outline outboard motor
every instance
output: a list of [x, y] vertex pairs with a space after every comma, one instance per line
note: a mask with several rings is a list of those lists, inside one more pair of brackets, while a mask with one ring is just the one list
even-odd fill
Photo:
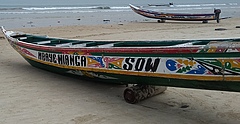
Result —
[[217, 22], [218, 23], [219, 23], [221, 10], [219, 9], [214, 9], [215, 17], [215, 18]]

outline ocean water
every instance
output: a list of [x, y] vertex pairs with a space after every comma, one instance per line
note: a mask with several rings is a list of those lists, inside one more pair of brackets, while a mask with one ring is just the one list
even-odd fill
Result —
[[[143, 7], [147, 9], [164, 12], [185, 13], [213, 13], [213, 9], [217, 8], [222, 10], [221, 17], [240, 17], [240, 0], [203, 0], [199, 1], [187, 0], [174, 0], [170, 1], [166, 0], [136, 0], [133, 1], [127, 0], [65, 0], [5, 0], [0, 0], [0, 24], [8, 28], [33, 27], [55, 26], [70, 25], [88, 25], [114, 23], [119, 23], [137, 21], [142, 21], [147, 18], [140, 16], [136, 14], [130, 9], [128, 5], [132, 4]], [[168, 4], [169, 2], [173, 2], [173, 6], [169, 7], [160, 7], [148, 6], [148, 4]]]

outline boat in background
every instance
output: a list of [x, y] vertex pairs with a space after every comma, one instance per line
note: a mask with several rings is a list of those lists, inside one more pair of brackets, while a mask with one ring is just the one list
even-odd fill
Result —
[[148, 4], [148, 6], [165, 6], [172, 7], [173, 5], [173, 3], [168, 3], [170, 4]]
[[214, 13], [204, 14], [197, 14], [179, 13], [168, 13], [160, 12], [144, 9], [140, 7], [135, 6], [131, 4], [129, 4], [130, 8], [136, 13], [145, 17], [149, 18], [158, 19], [158, 22], [165, 22], [167, 20], [184, 21], [203, 21], [201, 22], [206, 23], [210, 20], [216, 20], [218, 24], [220, 20], [220, 16], [221, 10], [219, 9], [214, 9]]
[[128, 85], [129, 84], [133, 84], [133, 86], [127, 88], [124, 92], [124, 99], [130, 103], [135, 103], [142, 100], [165, 91], [167, 86], [170, 87], [176, 87], [227, 91], [240, 92], [240, 38], [193, 40], [139, 41], [94, 41], [76, 40], [57, 38], [53, 38], [46, 36], [41, 36], [5, 30], [2, 26], [2, 31], [10, 44], [28, 63], [35, 67], [65, 75], [70, 75], [78, 78], [120, 84]]

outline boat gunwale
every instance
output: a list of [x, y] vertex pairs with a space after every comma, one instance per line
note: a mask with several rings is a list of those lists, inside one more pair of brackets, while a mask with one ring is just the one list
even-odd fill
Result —
[[[202, 13], [203, 14], [199, 13], [194, 14], [188, 13], [173, 13], [159, 12], [151, 10], [140, 8], [142, 7], [137, 7], [131, 4], [129, 4], [130, 8], [135, 12], [140, 15], [150, 18], [157, 19], [171, 20], [186, 21], [197, 21], [212, 20], [216, 20], [215, 17], [216, 16], [215, 13], [204, 13], [206, 14]], [[170, 18], [165, 16], [185, 16], [188, 18]], [[200, 18], [203, 16], [210, 16], [207, 18]], [[193, 16], [198, 18], [190, 18], [188, 17], [193, 17]], [[158, 16], [153, 16], [153, 15], [157, 15]]]
[[[47, 51], [57, 51], [61, 52], [62, 51], [83, 51], [87, 52], [112, 53], [117, 53], [115, 52], [124, 53], [133, 53], [160, 54], [182, 53], [187, 53], [191, 54], [196, 52], [196, 51], [204, 49], [205, 48], [203, 47], [207, 45], [200, 45], [194, 46], [195, 45], [189, 46], [176, 46], [178, 47], [171, 46], [151, 47], [76, 47], [78, 48], [72, 47], [60, 47], [54, 46], [40, 45], [19, 40], [18, 38], [14, 38], [14, 33], [16, 32], [10, 31], [6, 31], [2, 26], [2, 30], [6, 38], [12, 41], [16, 44], [22, 47], [38, 50]], [[215, 41], [224, 41], [228, 42], [236, 40], [240, 40], [239, 36], [234, 38], [220, 38], [200, 39], [192, 39], [172, 40], [149, 41], [138, 41], [141, 42], [167, 42], [184, 41], [187, 43], [191, 41], [204, 41], [208, 42]], [[47, 39], [65, 40], [74, 41], [79, 41], [81, 40], [73, 39], [68, 39], [53, 37], [48, 37], [46, 36]], [[119, 41], [108, 40], [102, 41], [104, 40], [95, 40], [97, 43], [97, 41], [108, 42], [117, 42]], [[33, 37], [38, 35], [26, 34], [25, 35], [33, 36]], [[91, 42], [91, 40], [84, 40], [84, 42]], [[128, 42], [126, 41], [120, 41], [123, 42]], [[24, 35], [24, 33], [20, 34]], [[228, 47], [226, 48], [230, 48], [232, 47]], [[131, 41], [134, 42], [136, 41]], [[226, 47], [221, 47], [224, 48]]]
[[128, 5], [133, 9], [137, 11], [146, 12], [146, 13], [155, 14], [153, 13], [157, 14], [170, 15], [185, 16], [207, 16], [205, 15], [209, 16], [212, 16], [216, 14], [212, 13], [173, 13], [159, 12], [152, 10], [144, 9], [140, 7], [137, 7], [131, 4]]

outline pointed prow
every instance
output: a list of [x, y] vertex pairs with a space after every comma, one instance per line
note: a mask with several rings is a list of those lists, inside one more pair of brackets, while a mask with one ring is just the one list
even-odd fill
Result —
[[5, 35], [6, 31], [3, 26], [1, 26], [1, 30]]
[[20, 32], [16, 32], [7, 30], [2, 26], [1, 25], [1, 30], [3, 33], [6, 39], [7, 38], [8, 38], [12, 36], [13, 35], [18, 35], [22, 33]]
[[5, 38], [7, 38], [7, 30], [2, 26], [1, 25], [1, 30]]

